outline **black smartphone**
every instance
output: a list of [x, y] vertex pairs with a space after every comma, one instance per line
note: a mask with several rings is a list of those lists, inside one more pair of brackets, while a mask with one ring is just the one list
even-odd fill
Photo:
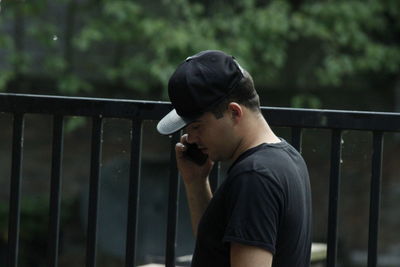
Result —
[[201, 151], [197, 146], [196, 144], [186, 144], [187, 148], [186, 152], [185, 153], [188, 159], [201, 166], [204, 165], [208, 158], [208, 156]]

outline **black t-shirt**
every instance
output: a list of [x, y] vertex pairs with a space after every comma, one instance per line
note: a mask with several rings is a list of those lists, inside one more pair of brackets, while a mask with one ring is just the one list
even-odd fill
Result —
[[273, 267], [309, 267], [310, 263], [311, 239], [311, 196], [308, 171], [305, 162], [299, 153], [283, 139], [282, 142], [274, 144], [262, 144], [246, 151], [234, 162], [228, 171], [228, 176], [215, 193], [200, 222], [197, 235], [196, 246], [191, 267], [219, 267], [230, 266], [230, 243], [235, 242], [259, 247], [273, 253]]

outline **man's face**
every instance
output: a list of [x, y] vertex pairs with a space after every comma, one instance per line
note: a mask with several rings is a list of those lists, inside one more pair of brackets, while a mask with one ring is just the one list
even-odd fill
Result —
[[196, 144], [203, 153], [208, 155], [212, 161], [223, 161], [231, 159], [237, 147], [236, 144], [237, 139], [234, 132], [234, 123], [228, 113], [225, 113], [223, 117], [217, 119], [211, 112], [207, 112], [190, 124], [185, 128], [188, 135], [187, 142]]

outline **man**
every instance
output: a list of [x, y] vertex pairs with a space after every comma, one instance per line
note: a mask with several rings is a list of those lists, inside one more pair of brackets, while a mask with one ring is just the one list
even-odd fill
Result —
[[[193, 267], [231, 266], [260, 267], [305, 267], [310, 265], [311, 233], [311, 195], [307, 168], [300, 154], [284, 140], [275, 135], [262, 115], [260, 109], [259, 96], [255, 90], [252, 78], [236, 61], [233, 57], [222, 52], [209, 50], [201, 52], [185, 60], [176, 70], [170, 79], [168, 87], [170, 99], [175, 109], [165, 116], [156, 127], [161, 134], [170, 134], [185, 128], [186, 132], [176, 146], [177, 165], [185, 185], [196, 242], [196, 246], [192, 262]], [[215, 161], [227, 161], [232, 162], [225, 179], [213, 196], [210, 189], [208, 176]], [[194, 144], [207, 157], [204, 163], [195, 163], [187, 150]]]

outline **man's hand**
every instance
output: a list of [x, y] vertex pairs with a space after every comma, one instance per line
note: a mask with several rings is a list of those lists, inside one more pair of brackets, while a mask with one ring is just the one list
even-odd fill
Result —
[[178, 169], [184, 182], [192, 221], [192, 229], [195, 236], [197, 235], [197, 230], [200, 219], [208, 205], [212, 197], [212, 195], [208, 180], [208, 176], [211, 171], [213, 164], [213, 162], [209, 159], [201, 166], [188, 159], [184, 152], [187, 150], [187, 135], [183, 135], [179, 143], [177, 143], [175, 149]]
[[213, 162], [209, 159], [201, 166], [195, 163], [191, 160], [188, 157], [185, 153], [187, 149], [188, 142], [187, 141], [187, 134], [181, 136], [180, 142], [176, 144], [175, 150], [176, 154], [177, 163], [178, 169], [183, 178], [185, 185], [189, 185], [193, 183], [199, 183], [204, 184], [206, 181], [208, 176], [211, 171], [213, 164]]

